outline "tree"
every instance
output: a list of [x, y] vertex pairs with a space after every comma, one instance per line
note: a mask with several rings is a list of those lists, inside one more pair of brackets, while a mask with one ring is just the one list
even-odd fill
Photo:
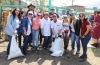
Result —
[[37, 5], [40, 6], [44, 6], [47, 2], [49, 0], [26, 0], [26, 2], [29, 2], [37, 6]]
[[0, 0], [1, 3], [2, 1], [2, 4], [13, 4], [14, 2], [14, 0]]

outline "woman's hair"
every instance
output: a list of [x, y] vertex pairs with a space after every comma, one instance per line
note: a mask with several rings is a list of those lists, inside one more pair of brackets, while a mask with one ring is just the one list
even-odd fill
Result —
[[97, 13], [98, 15], [100, 12], [99, 10]]
[[[84, 13], [81, 13], [80, 12], [79, 16], [80, 17], [80, 14], [83, 14], [81, 15], [84, 16], [83, 22], [84, 20], [84, 23], [87, 19]], [[82, 20], [79, 18], [80, 22]]]
[[[17, 16], [16, 15], [15, 11], [20, 8], [16, 8], [12, 11], [13, 19]], [[19, 20], [21, 20], [21, 16], [20, 11], [18, 15]]]
[[[69, 22], [68, 17], [66, 22]], [[63, 24], [64, 22], [64, 17], [63, 19]]]
[[[75, 25], [76, 24], [77, 18], [74, 14], [69, 16], [74, 16], [74, 17], [73, 21]], [[72, 20], [70, 17], [70, 22], [71, 24]]]

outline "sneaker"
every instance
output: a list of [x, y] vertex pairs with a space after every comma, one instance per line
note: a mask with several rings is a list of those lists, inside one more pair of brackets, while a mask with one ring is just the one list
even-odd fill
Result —
[[79, 54], [80, 52], [81, 51], [77, 51], [76, 54]]
[[79, 58], [87, 58], [87, 54], [86, 56], [81, 55]]
[[73, 53], [74, 51], [72, 48], [71, 52]]
[[40, 43], [39, 46], [42, 46], [42, 43]]
[[37, 46], [36, 50], [39, 51], [40, 50]]
[[33, 47], [32, 46], [30, 42], [29, 47]]
[[81, 58], [80, 57], [79, 62], [82, 62], [86, 60], [86, 58]]
[[68, 54], [68, 50], [64, 50], [65, 53]]

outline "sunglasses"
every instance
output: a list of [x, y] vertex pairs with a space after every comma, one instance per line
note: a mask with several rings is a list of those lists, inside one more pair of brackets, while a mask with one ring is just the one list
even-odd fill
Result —
[[28, 15], [33, 15], [29, 13]]
[[81, 17], [85, 17], [83, 16], [78, 16]]
[[38, 15], [36, 16], [40, 16], [42, 15]]
[[54, 17], [50, 17], [48, 18], [52, 18]]

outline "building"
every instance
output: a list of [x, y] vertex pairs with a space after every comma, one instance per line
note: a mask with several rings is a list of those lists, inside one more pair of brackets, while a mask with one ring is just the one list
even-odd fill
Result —
[[81, 13], [85, 12], [85, 6], [78, 5], [74, 5], [72, 6], [67, 6], [70, 8], [74, 9], [76, 12], [76, 9], [79, 9], [77, 10], [80, 14]]

